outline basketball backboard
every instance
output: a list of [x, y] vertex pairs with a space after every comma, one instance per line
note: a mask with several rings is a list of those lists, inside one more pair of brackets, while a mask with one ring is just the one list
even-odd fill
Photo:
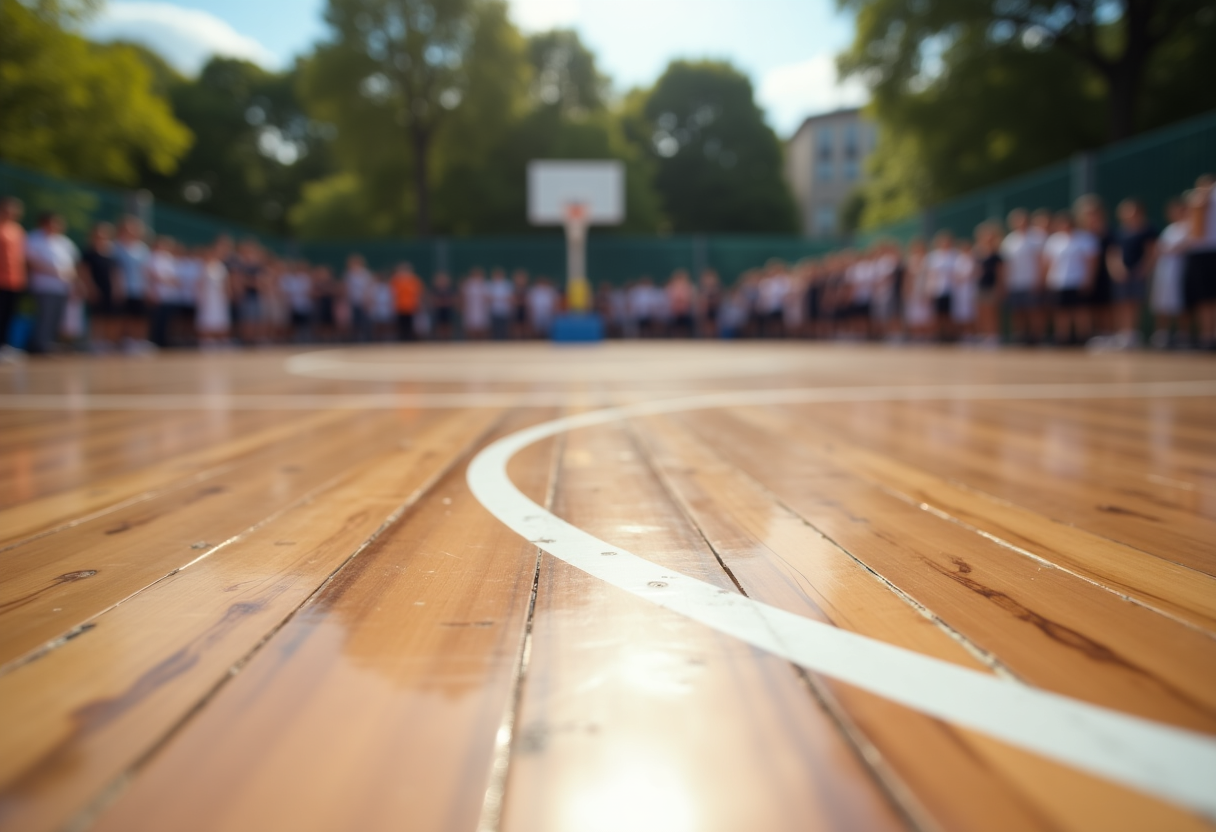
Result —
[[564, 225], [569, 218], [570, 205], [584, 206], [581, 219], [589, 225], [614, 225], [624, 221], [624, 165], [618, 160], [534, 160], [528, 163], [528, 220], [535, 225]]

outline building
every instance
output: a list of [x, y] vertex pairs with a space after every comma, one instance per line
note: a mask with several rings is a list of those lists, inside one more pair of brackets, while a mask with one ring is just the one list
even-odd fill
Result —
[[867, 160], [874, 150], [876, 139], [875, 125], [858, 108], [840, 110], [807, 118], [787, 143], [785, 165], [786, 178], [800, 213], [801, 231], [804, 236], [821, 238], [838, 236], [840, 210], [847, 198], [861, 182]]

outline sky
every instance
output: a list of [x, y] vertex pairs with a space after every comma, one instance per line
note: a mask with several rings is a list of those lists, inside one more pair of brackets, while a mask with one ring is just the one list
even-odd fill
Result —
[[[558, 27], [573, 28], [596, 54], [600, 69], [611, 77], [618, 91], [651, 84], [675, 58], [725, 58], [750, 75], [771, 125], [787, 138], [808, 115], [865, 102], [865, 92], [859, 83], [837, 84], [833, 56], [852, 40], [852, 18], [836, 10], [835, 0], [508, 0], [513, 20], [527, 33]], [[327, 35], [322, 0], [110, 0], [86, 32], [97, 39], [130, 39], [152, 46], [185, 73], [193, 73], [213, 54], [243, 57], [272, 69], [288, 66], [296, 56]]]

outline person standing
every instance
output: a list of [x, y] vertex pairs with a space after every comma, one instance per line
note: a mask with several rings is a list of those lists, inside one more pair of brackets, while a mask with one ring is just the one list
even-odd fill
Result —
[[416, 339], [415, 316], [420, 312], [423, 299], [423, 285], [410, 263], [404, 261], [398, 265], [391, 282], [396, 320], [397, 336], [398, 341], [412, 341]]
[[999, 345], [999, 329], [998, 310], [1005, 280], [1005, 264], [999, 250], [1002, 239], [1000, 226], [995, 220], [981, 224], [976, 230], [976, 247], [974, 258], [978, 269], [977, 294], [977, 326], [978, 336], [982, 343], [991, 346]]
[[1152, 282], [1150, 303], [1155, 319], [1155, 330], [1151, 339], [1152, 346], [1159, 349], [1168, 348], [1172, 342], [1171, 330], [1184, 311], [1183, 284], [1183, 263], [1189, 232], [1185, 205], [1177, 198], [1167, 204], [1165, 211], [1169, 223], [1160, 235], [1157, 245], [1157, 256]]
[[27, 285], [26, 260], [26, 235], [20, 223], [24, 210], [23, 202], [13, 197], [5, 197], [0, 202], [0, 361], [11, 362], [19, 361], [24, 352], [10, 345], [8, 335], [21, 296]]
[[938, 231], [934, 238], [933, 249], [927, 256], [925, 262], [927, 286], [933, 309], [935, 322], [935, 335], [938, 340], [949, 340], [953, 334], [951, 322], [952, 299], [951, 298], [958, 254], [951, 231]]
[[359, 254], [351, 254], [348, 258], [346, 270], [343, 279], [347, 303], [350, 311], [350, 318], [353, 341], [366, 342], [371, 340], [371, 306], [373, 301], [374, 277], [367, 268], [365, 258]]
[[671, 326], [670, 333], [672, 337], [690, 338], [695, 335], [695, 305], [696, 301], [695, 290], [687, 269], [680, 268], [675, 270], [666, 287], [666, 298], [671, 317]]
[[978, 280], [978, 263], [971, 241], [964, 239], [959, 241], [953, 269], [951, 292], [951, 323], [958, 338], [966, 343], [974, 340], [977, 316]]
[[1098, 239], [1086, 230], [1076, 228], [1071, 215], [1062, 211], [1056, 218], [1055, 231], [1044, 244], [1044, 255], [1047, 287], [1052, 293], [1053, 319], [1053, 338], [1056, 344], [1066, 344], [1073, 340], [1082, 343], [1087, 342], [1091, 329], [1090, 306], [1086, 301], [1094, 279], [1101, 249]]
[[1042, 285], [1042, 254], [1047, 235], [1041, 224], [1033, 224], [1026, 210], [1016, 209], [1007, 216], [1010, 231], [1001, 243], [1000, 252], [1005, 265], [1001, 287], [1005, 307], [1010, 316], [1013, 340], [1024, 343], [1041, 341], [1044, 334], [1044, 321], [1040, 310]]
[[230, 300], [233, 293], [228, 271], [221, 259], [221, 250], [217, 245], [205, 250], [197, 283], [196, 324], [200, 344], [204, 349], [228, 344], [231, 325]]
[[470, 340], [481, 340], [485, 338], [490, 324], [489, 292], [483, 269], [475, 266], [463, 283], [461, 291], [461, 313], [463, 336]]
[[1184, 294], [1187, 310], [1192, 316], [1201, 348], [1207, 349], [1216, 348], [1216, 186], [1207, 175], [1197, 181], [1196, 186], [1187, 196], [1189, 231], [1183, 269]]
[[1111, 346], [1121, 350], [1139, 346], [1141, 342], [1138, 326], [1144, 303], [1147, 297], [1148, 283], [1156, 256], [1157, 231], [1150, 225], [1143, 205], [1137, 199], [1127, 198], [1120, 203], [1117, 210], [1119, 227], [1114, 237], [1114, 244], [1104, 252], [1112, 279], [1115, 333]]
[[121, 325], [121, 297], [120, 274], [117, 261], [114, 255], [113, 236], [114, 228], [108, 223], [102, 222], [95, 226], [90, 235], [89, 244], [82, 257], [85, 274], [91, 286], [91, 321], [94, 332], [96, 346], [107, 349], [115, 345], [120, 337]]
[[145, 265], [146, 298], [149, 305], [151, 323], [149, 339], [158, 349], [168, 346], [168, 324], [178, 300], [179, 285], [176, 260], [172, 252], [172, 242], [169, 238], [162, 236], [155, 240], [150, 254]]
[[458, 299], [449, 274], [441, 271], [436, 273], [433, 278], [433, 284], [430, 296], [431, 337], [438, 340], [451, 340], [454, 336]]
[[505, 270], [501, 268], [494, 268], [491, 273], [491, 279], [487, 288], [489, 303], [492, 338], [497, 341], [507, 340], [510, 332], [514, 303], [514, 288], [507, 278]]
[[297, 343], [311, 342], [313, 338], [314, 310], [313, 282], [306, 262], [299, 260], [292, 262], [279, 279], [281, 293], [285, 298], [289, 313], [290, 341]]
[[530, 329], [539, 337], [547, 337], [550, 331], [558, 309], [559, 297], [556, 289], [548, 278], [541, 276], [528, 290], [527, 299]]
[[126, 216], [119, 222], [114, 248], [114, 254], [121, 277], [119, 287], [121, 291], [122, 305], [121, 337], [125, 348], [133, 352], [145, 352], [155, 348], [148, 340], [149, 323], [146, 296], [147, 291], [145, 270], [150, 251], [143, 239], [144, 227], [141, 221], [133, 216]]
[[[527, 339], [536, 336], [530, 329], [527, 299], [529, 288], [529, 276], [527, 271], [523, 269], [515, 269], [512, 274], [513, 300], [512, 338], [519, 340]], [[600, 297], [597, 293], [597, 305]], [[600, 289], [604, 288], [602, 283]]]
[[29, 268], [29, 287], [35, 302], [35, 323], [30, 343], [30, 353], [45, 353], [51, 351], [57, 338], [69, 296], [77, 284], [80, 254], [75, 245], [63, 234], [64, 223], [56, 213], [48, 212], [40, 215], [37, 229], [27, 238], [26, 255]]

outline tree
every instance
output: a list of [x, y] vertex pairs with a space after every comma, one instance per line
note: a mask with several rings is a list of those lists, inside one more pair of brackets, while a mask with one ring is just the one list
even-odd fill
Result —
[[645, 148], [656, 166], [655, 185], [673, 230], [680, 232], [753, 232], [792, 233], [797, 225], [794, 205], [782, 174], [782, 147], [755, 103], [750, 80], [727, 63], [678, 61], [671, 63], [650, 92], [627, 100], [628, 134]]
[[15, 0], [0, 0], [0, 158], [56, 175], [73, 177], [109, 184], [128, 185], [137, 181], [142, 164], [162, 173], [170, 173], [192, 142], [189, 130], [174, 118], [167, 102], [153, 92], [151, 74], [135, 49], [123, 45], [103, 46], [92, 44], [64, 28], [89, 11], [93, 4], [80, 2], [41, 2], [28, 4]]
[[535, 232], [528, 224], [526, 214], [526, 167], [529, 160], [544, 158], [617, 158], [626, 164], [626, 218], [619, 232], [654, 232], [660, 221], [659, 201], [651, 182], [654, 167], [637, 146], [626, 140], [616, 113], [607, 108], [608, 81], [596, 68], [595, 57], [572, 31], [557, 30], [529, 36], [526, 49], [528, 64], [526, 109], [495, 130], [486, 130], [485, 116], [472, 108], [458, 115], [459, 120], [474, 116], [451, 135], [492, 135], [492, 145], [470, 152], [466, 142], [459, 143], [465, 152], [445, 164], [438, 199], [442, 225], [454, 234]]
[[[324, 176], [332, 171], [328, 129], [308, 117], [296, 93], [297, 70], [274, 74], [243, 60], [215, 57], [208, 62], [194, 80], [172, 74], [167, 80], [168, 92], [176, 116], [192, 130], [198, 139], [172, 176], [149, 172], [143, 180], [159, 200], [196, 207], [227, 219], [277, 234], [288, 232], [288, 208], [299, 201], [304, 183]], [[156, 56], [144, 56], [156, 66]]]
[[505, 19], [505, 12], [498, 0], [330, 0], [326, 14], [333, 40], [318, 47], [314, 76], [333, 73], [335, 84], [314, 83], [314, 89], [322, 95], [340, 85], [342, 96], [362, 99], [364, 109], [385, 111], [407, 139], [413, 178], [414, 216], [418, 235], [427, 237], [432, 231], [431, 194], [434, 175], [432, 153], [438, 133], [470, 90], [470, 56], [487, 49], [485, 20], [496, 15]]
[[915, 90], [933, 77], [927, 67], [939, 53], [948, 53], [953, 45], [971, 40], [971, 52], [979, 42], [994, 47], [1011, 46], [1029, 53], [1055, 53], [1069, 57], [1071, 72], [1092, 73], [1102, 83], [1107, 110], [1106, 140], [1123, 139], [1142, 127], [1139, 116], [1143, 103], [1144, 83], [1154, 56], [1182, 32], [1216, 23], [1209, 0], [923, 0], [913, 3], [902, 0], [839, 0], [841, 6], [857, 12], [857, 33], [851, 50], [843, 57], [842, 66], [847, 72], [863, 72], [872, 80], [876, 94], [886, 98]]
[[[1216, 10], [1191, 0], [1141, 0], [1053, 2], [1034, 0], [924, 0], [915, 4], [893, 0], [842, 0], [842, 5], [857, 10], [857, 37], [840, 61], [841, 71], [861, 75], [870, 87], [882, 137], [870, 168], [863, 225], [869, 227], [904, 216], [919, 208], [1064, 159], [1076, 152], [1093, 148], [1128, 132], [1128, 112], [1135, 112], [1130, 129], [1144, 129], [1216, 106], [1216, 88], [1206, 82], [1216, 33]], [[1134, 97], [1111, 81], [1112, 66], [1139, 76]], [[1156, 44], [1143, 62], [1127, 52], [1129, 39]], [[1148, 14], [1151, 38], [1131, 37], [1127, 29]], [[1193, 25], [1178, 30], [1174, 19], [1189, 19]]]

